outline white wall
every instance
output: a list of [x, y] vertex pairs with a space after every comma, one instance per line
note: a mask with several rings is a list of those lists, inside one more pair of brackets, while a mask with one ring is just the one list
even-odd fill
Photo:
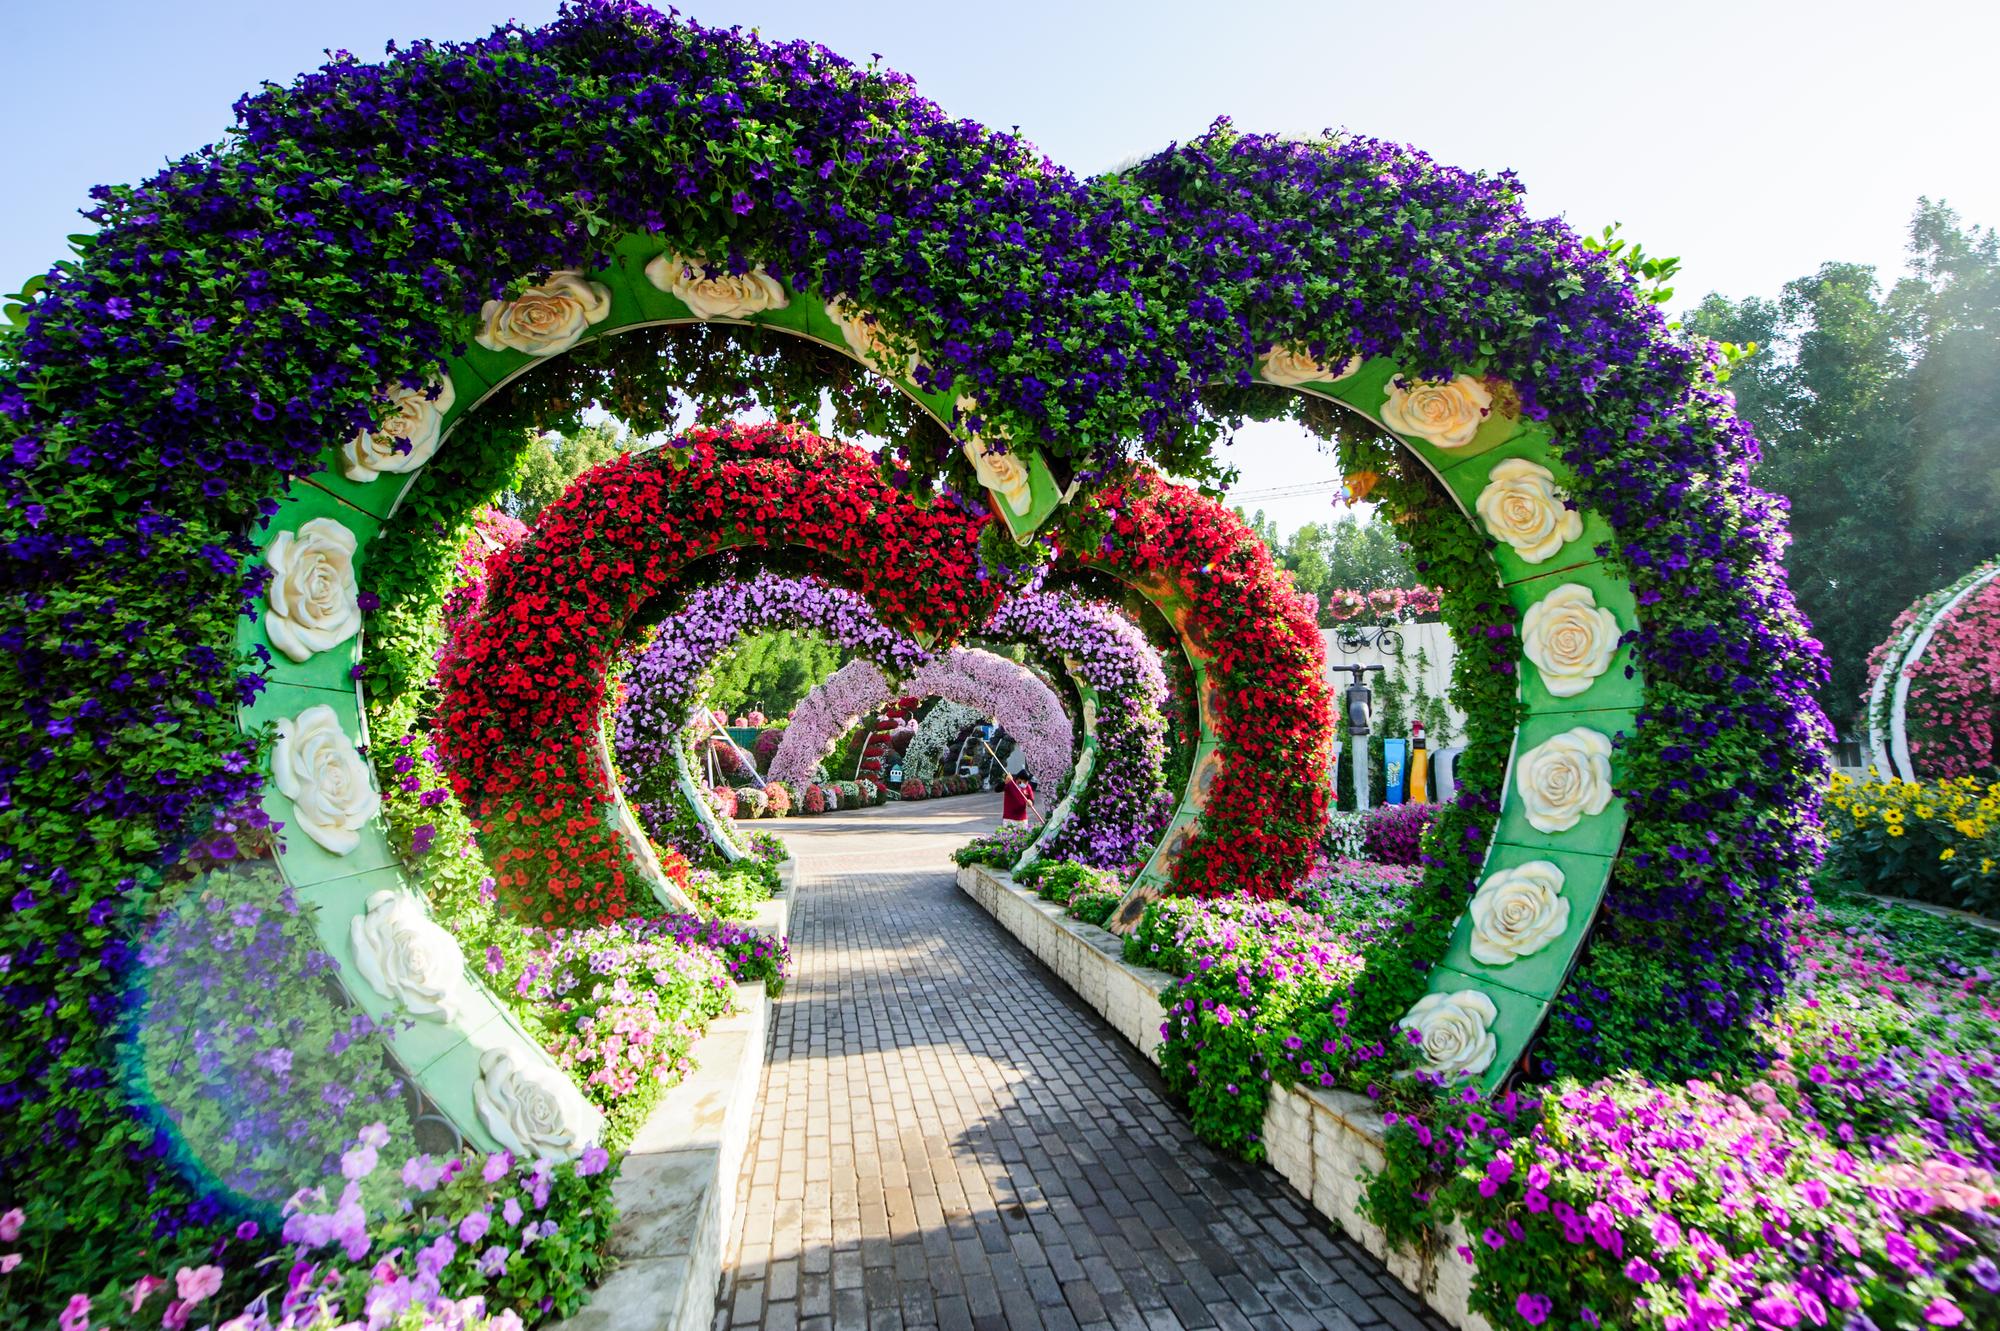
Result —
[[[1447, 700], [1455, 735], [1463, 737], [1467, 718], [1448, 702], [1451, 672], [1456, 653], [1447, 627], [1442, 622], [1399, 625], [1395, 630], [1401, 641], [1406, 677], [1414, 684], [1421, 674], [1425, 690], [1432, 696]], [[1342, 665], [1381, 665], [1393, 669], [1394, 661], [1373, 645], [1354, 653], [1342, 652], [1336, 641], [1337, 629], [1323, 627], [1321, 631], [1327, 659], [1327, 679], [1339, 690], [1352, 681], [1351, 673], [1333, 668]], [[1427, 654], [1427, 668], [1422, 672], [1416, 671], [1415, 664], [1419, 648]]]

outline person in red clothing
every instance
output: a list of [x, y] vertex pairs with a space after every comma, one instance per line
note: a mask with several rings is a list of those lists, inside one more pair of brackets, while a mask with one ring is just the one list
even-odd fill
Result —
[[1027, 823], [1033, 804], [1033, 789], [1031, 783], [1024, 777], [1007, 774], [1004, 779], [1002, 821], [1007, 822]]

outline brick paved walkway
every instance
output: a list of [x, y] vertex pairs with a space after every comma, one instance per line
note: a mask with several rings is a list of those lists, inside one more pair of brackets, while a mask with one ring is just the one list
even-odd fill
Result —
[[789, 1331], [1134, 1328], [1431, 1328], [1439, 1325], [1365, 1253], [1312, 1218], [1296, 1193], [1269, 1171], [1224, 1157], [1196, 1141], [1152, 1068], [954, 885], [948, 852], [997, 818], [997, 798], [978, 795], [779, 824], [801, 866], [791, 922], [795, 975], [773, 1015], [773, 1045], [738, 1202], [738, 1230], [725, 1270], [716, 1327]]

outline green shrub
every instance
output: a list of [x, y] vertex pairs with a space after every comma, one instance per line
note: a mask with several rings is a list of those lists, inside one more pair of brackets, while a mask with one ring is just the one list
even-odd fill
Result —
[[1117, 906], [1123, 895], [1122, 891], [1108, 890], [1089, 890], [1071, 899], [1066, 911], [1071, 917], [1092, 925], [1103, 926]]

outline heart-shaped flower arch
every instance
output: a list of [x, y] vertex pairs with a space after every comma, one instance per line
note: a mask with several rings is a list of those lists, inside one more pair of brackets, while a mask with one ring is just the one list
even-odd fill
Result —
[[[1055, 793], [1072, 765], [1071, 723], [1049, 688], [1023, 667], [986, 652], [950, 647], [934, 654], [869, 615], [871, 601], [924, 630], [956, 633], [969, 624], [1022, 635], [1040, 649], [1072, 657], [1090, 711], [1120, 652], [1151, 653], [1132, 628], [1082, 622], [1076, 598], [1036, 593], [1015, 610], [982, 615], [1001, 589], [966, 563], [977, 522], [950, 504], [923, 509], [882, 483], [869, 454], [779, 427], [730, 427], [585, 474], [524, 539], [486, 561], [483, 605], [457, 617], [442, 661], [439, 744], [491, 862], [503, 902], [534, 923], [613, 919], [677, 900], [621, 794], [600, 738], [608, 675], [619, 640], [642, 607], [675, 589], [681, 569], [726, 547], [798, 548], [860, 592], [771, 580], [698, 592], [635, 663], [616, 740], [627, 771], [661, 773], [703, 659], [720, 647], [719, 608], [744, 617], [729, 632], [772, 623], [819, 628], [908, 675], [894, 685], [869, 661], [854, 662], [807, 698], [769, 767], [774, 779], [805, 780], [852, 721], [903, 692], [969, 703], [996, 717], [1025, 749], [1038, 787]], [[1115, 536], [1099, 542], [1092, 566], [1129, 573], [1179, 615], [1200, 677], [1203, 717], [1217, 732], [1201, 746], [1182, 821], [1183, 844], [1250, 841], [1270, 892], [1304, 869], [1321, 808], [1327, 728], [1318, 637], [1262, 545], [1215, 501], [1137, 477], [1128, 486], [1131, 511], [1207, 526], [1174, 534], [1177, 555], [1134, 554], [1128, 569]], [[1294, 788], [1304, 816], [1273, 813], [1265, 797]], [[1130, 903], [1170, 882], [1176, 861], [1165, 858]], [[1246, 676], [1270, 691], [1239, 698], [1236, 680]], [[1211, 880], [1191, 890], [1226, 890]]]
[[654, 628], [650, 642], [622, 677], [623, 699], [612, 727], [618, 767], [628, 780], [625, 791], [642, 826], [661, 845], [688, 836], [721, 849], [732, 859], [741, 855], [738, 839], [715, 819], [688, 766], [683, 734], [702, 679], [728, 648], [744, 635], [774, 629], [815, 632], [849, 652], [903, 674], [918, 667], [930, 655], [916, 639], [883, 623], [860, 594], [819, 580], [765, 573], [749, 580], [724, 582], [697, 590]]
[[[1718, 386], [1718, 353], [1677, 336], [1617, 262], [1523, 211], [1514, 178], [1473, 176], [1379, 141], [1243, 136], [1226, 126], [1097, 182], [1076, 182], [1024, 143], [944, 116], [896, 75], [623, 5], [589, 5], [467, 45], [421, 44], [373, 66], [349, 59], [241, 104], [239, 135], [137, 187], [104, 190], [77, 262], [47, 275], [0, 351], [0, 481], [7, 487], [6, 782], [0, 825], [13, 873], [6, 1152], [30, 1188], [76, 1199], [42, 1276], [55, 1289], [101, 1285], [99, 1236], [148, 1210], [202, 1242], [227, 1231], [171, 1176], [111, 1168], [75, 1180], [69, 1161], [128, 1141], [128, 1100], [110, 1087], [120, 1033], [114, 1014], [163, 865], [238, 851], [264, 815], [296, 823], [292, 800], [265, 790], [272, 723], [330, 706], [346, 739], [366, 739], [354, 678], [409, 682], [460, 524], [506, 474], [504, 446], [467, 413], [509, 378], [609, 332], [655, 322], [743, 321], [851, 352], [956, 431], [955, 449], [906, 453], [912, 477], [984, 483], [1015, 532], [1045, 525], [1073, 484], [1087, 504], [1058, 514], [1079, 550], [1132, 516], [1103, 497], [1118, 456], [1143, 453], [1174, 474], [1200, 473], [1218, 426], [1200, 395], [1272, 384], [1342, 405], [1380, 427], [1390, 447], [1345, 444], [1443, 583], [1480, 732], [1423, 898], [1376, 1015], [1407, 1007], [1420, 969], [1440, 995], [1478, 992], [1495, 1012], [1497, 1078], [1552, 1007], [1548, 1058], [1568, 1067], [1698, 1068], [1751, 1050], [1756, 1016], [1784, 981], [1783, 919], [1816, 852], [1825, 727], [1812, 695], [1824, 668], [1784, 585], [1782, 510], [1748, 482], [1755, 445]], [[1564, 869], [1570, 928], [1540, 954], [1495, 969], [1470, 956], [1462, 908], [1479, 878], [1531, 860]], [[314, 807], [361, 838], [344, 856], [294, 834], [283, 867], [317, 905], [400, 881], [392, 850], [351, 781]], [[1576, 693], [1519, 664], [1527, 611], [1575, 584], [1620, 631], [1607, 668]], [[1176, 828], [1163, 848], [1187, 873], [1270, 881], [1262, 856]], [[1539, 646], [1548, 660], [1588, 659], [1594, 620]], [[345, 558], [368, 634], [317, 647], [345, 629]], [[294, 775], [345, 768], [329, 731]], [[439, 1076], [476, 1081], [477, 1049], [437, 1057]], [[471, 1101], [445, 1094], [446, 1112], [484, 1142]], [[1601, 768], [1577, 730], [1618, 741]]]

